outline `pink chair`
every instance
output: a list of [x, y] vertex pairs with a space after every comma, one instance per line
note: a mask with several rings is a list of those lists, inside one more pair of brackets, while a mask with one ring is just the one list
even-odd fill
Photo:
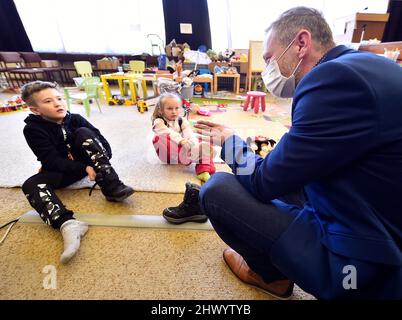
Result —
[[[247, 112], [248, 107], [253, 108], [255, 113], [258, 113], [259, 109], [260, 105], [261, 106], [261, 110], [264, 112], [266, 108], [265, 100], [266, 94], [267, 93], [257, 91], [251, 91], [247, 92], [247, 97], [244, 106], [243, 110]], [[250, 101], [251, 98], [251, 103]]]

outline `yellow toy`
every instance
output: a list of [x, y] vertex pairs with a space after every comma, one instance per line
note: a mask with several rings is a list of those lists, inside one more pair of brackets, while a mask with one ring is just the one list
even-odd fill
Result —
[[108, 104], [112, 106], [113, 105], [123, 105], [125, 102], [127, 100], [122, 97], [120, 97], [116, 95], [111, 95], [113, 96], [109, 99]]
[[252, 150], [258, 155], [263, 158], [265, 158], [268, 154], [274, 147], [276, 143], [276, 141], [267, 137], [261, 136], [257, 136], [253, 137], [248, 137], [247, 139], [247, 143]]
[[137, 104], [137, 108], [140, 113], [145, 113], [143, 112], [148, 111], [148, 107], [146, 103], [143, 99], [139, 99], [141, 100], [138, 100]]

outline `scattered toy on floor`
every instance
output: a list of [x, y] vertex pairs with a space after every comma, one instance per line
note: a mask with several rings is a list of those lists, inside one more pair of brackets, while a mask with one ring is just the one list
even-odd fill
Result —
[[24, 101], [23, 101], [19, 95], [15, 95], [6, 101], [2, 103], [0, 101], [0, 112], [9, 112], [13, 111], [22, 110], [23, 108], [27, 108], [27, 106]]
[[143, 112], [148, 111], [148, 107], [146, 102], [142, 99], [139, 99], [137, 102], [137, 108], [140, 113], [145, 113]]
[[113, 105], [121, 105], [125, 104], [126, 99], [123, 97], [116, 95], [112, 95], [112, 97], [108, 102], [108, 104], [112, 106]]
[[207, 116], [211, 116], [211, 112], [208, 108], [204, 107], [199, 107], [199, 108], [197, 112], [198, 115]]
[[267, 137], [263, 136], [256, 136], [252, 137], [248, 137], [247, 139], [247, 143], [250, 147], [255, 153], [263, 158], [265, 158], [268, 154], [274, 147], [276, 143], [276, 141]]

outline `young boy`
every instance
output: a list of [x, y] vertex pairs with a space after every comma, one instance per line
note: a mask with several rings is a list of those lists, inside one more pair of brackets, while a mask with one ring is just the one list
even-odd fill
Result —
[[60, 259], [61, 263], [65, 264], [72, 258], [79, 249], [81, 237], [88, 231], [88, 225], [73, 218], [73, 212], [65, 207], [53, 190], [65, 187], [87, 176], [98, 184], [107, 200], [112, 201], [121, 201], [133, 194], [134, 190], [130, 187], [123, 184], [109, 162], [112, 155], [111, 149], [109, 144], [99, 131], [80, 115], [67, 112], [65, 102], [59, 92], [56, 84], [42, 81], [35, 81], [22, 86], [22, 98], [29, 107], [32, 113], [25, 120], [24, 135], [28, 144], [42, 165], [39, 173], [29, 178], [22, 186], [23, 191], [33, 208], [37, 211], [44, 222], [56, 229], [60, 229], [63, 237], [64, 245], [64, 251]]

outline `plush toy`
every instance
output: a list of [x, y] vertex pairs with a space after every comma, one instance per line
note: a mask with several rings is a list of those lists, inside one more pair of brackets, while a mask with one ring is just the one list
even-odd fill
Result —
[[244, 53], [240, 55], [240, 62], [242, 63], [246, 63], [248, 62], [248, 58], [246, 54], [244, 54]]
[[248, 137], [247, 139], [247, 143], [250, 147], [255, 153], [263, 158], [265, 158], [268, 154], [274, 147], [276, 143], [276, 141], [267, 137], [261, 136], [257, 136], [253, 137]]
[[235, 51], [234, 51], [230, 49], [226, 49], [223, 53], [223, 55], [222, 53], [223, 61], [230, 62], [232, 57], [235, 55]]
[[211, 49], [208, 49], [206, 53], [209, 58], [213, 61], [217, 61], [218, 60], [218, 56], [216, 52]]

